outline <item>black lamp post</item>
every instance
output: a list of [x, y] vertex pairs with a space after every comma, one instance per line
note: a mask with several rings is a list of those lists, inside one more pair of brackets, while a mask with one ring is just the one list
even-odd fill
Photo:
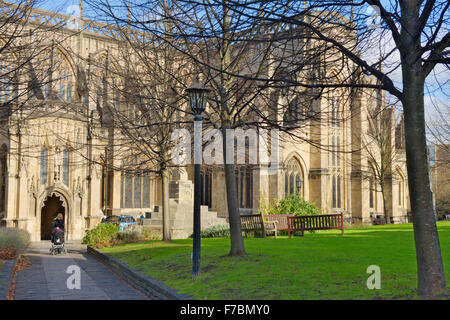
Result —
[[193, 279], [201, 274], [200, 267], [201, 236], [200, 238], [201, 228], [200, 208], [201, 200], [201, 159], [201, 131], [202, 113], [206, 107], [207, 94], [210, 90], [197, 79], [186, 91], [188, 91], [191, 108], [194, 114], [194, 205], [193, 228], [193, 253], [192, 258], [193, 262], [192, 277]]

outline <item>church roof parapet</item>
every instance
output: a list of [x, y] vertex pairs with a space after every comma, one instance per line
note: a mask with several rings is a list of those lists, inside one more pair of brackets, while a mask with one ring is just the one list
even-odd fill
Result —
[[[127, 40], [119, 29], [112, 25], [92, 20], [86, 19], [81, 17], [79, 21], [79, 28], [74, 28], [73, 20], [74, 16], [59, 13], [38, 8], [34, 8], [30, 11], [29, 18], [29, 23], [53, 27], [62, 27], [64, 31], [73, 32], [83, 32], [83, 34], [91, 34], [91, 35], [103, 37], [119, 41]], [[141, 40], [148, 38], [147, 40], [151, 40], [151, 35], [141, 31], [131, 29], [127, 29], [127, 37]], [[11, 15], [17, 7], [17, 4], [4, 1], [0, 5], [0, 15]]]

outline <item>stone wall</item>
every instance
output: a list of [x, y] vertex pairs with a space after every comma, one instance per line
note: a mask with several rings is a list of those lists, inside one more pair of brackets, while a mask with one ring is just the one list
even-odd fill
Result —
[[[184, 239], [189, 237], [193, 232], [193, 196], [194, 184], [189, 180], [170, 181], [169, 193], [170, 197], [169, 203], [170, 227], [171, 239]], [[218, 216], [217, 212], [209, 211], [208, 206], [201, 206], [201, 229], [203, 230], [211, 226], [228, 224], [227, 220]], [[143, 224], [156, 229], [162, 229], [162, 212], [151, 212], [151, 219], [143, 219]]]

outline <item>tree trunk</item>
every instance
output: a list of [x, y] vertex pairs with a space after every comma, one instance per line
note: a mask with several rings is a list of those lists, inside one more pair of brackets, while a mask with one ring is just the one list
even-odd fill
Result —
[[162, 209], [163, 237], [163, 241], [169, 241], [171, 240], [170, 231], [170, 224], [169, 201], [169, 173], [167, 169], [163, 169], [161, 173], [161, 180], [162, 202]]
[[418, 295], [425, 298], [434, 296], [447, 285], [444, 275], [440, 246], [430, 186], [426, 140], [424, 110], [424, 78], [422, 74], [421, 60], [412, 54], [402, 62], [403, 72], [404, 96], [402, 100], [404, 109], [406, 154], [409, 191], [412, 211], [418, 273]]
[[391, 223], [390, 218], [389, 211], [388, 211], [386, 203], [385, 188], [384, 184], [383, 183], [380, 187], [381, 187], [382, 197], [383, 202], [383, 206], [385, 218], [386, 224], [390, 224]]
[[230, 239], [231, 241], [230, 256], [241, 256], [246, 255], [245, 248], [243, 240], [238, 202], [238, 197], [236, 181], [235, 168], [234, 163], [226, 164], [226, 145], [227, 147], [226, 138], [226, 127], [230, 127], [227, 124], [223, 130], [223, 150], [225, 166], [226, 192], [229, 218], [230, 230]]

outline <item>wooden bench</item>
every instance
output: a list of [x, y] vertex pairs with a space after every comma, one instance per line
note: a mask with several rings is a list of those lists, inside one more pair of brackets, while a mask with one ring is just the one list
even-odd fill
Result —
[[382, 225], [386, 224], [386, 221], [384, 216], [377, 215], [375, 219], [373, 221], [373, 225]]
[[344, 236], [344, 227], [343, 223], [344, 221], [342, 213], [338, 214], [315, 215], [307, 216], [300, 216], [288, 217], [290, 233], [289, 231], [289, 238], [291, 234], [297, 231], [301, 231], [301, 235], [303, 236], [305, 231], [321, 230], [340, 229]]
[[249, 232], [253, 232], [256, 238], [258, 236], [261, 237], [266, 237], [266, 232], [275, 232], [275, 237], [277, 232], [276, 224], [272, 221], [264, 221], [263, 214], [258, 214], [254, 215], [240, 215], [241, 225], [241, 229], [245, 234], [247, 238]]
[[283, 230], [288, 231], [288, 235], [290, 235], [290, 230], [289, 226], [288, 217], [293, 217], [294, 215], [293, 214], [289, 214], [275, 215], [264, 214], [263, 216], [266, 222], [266, 223], [271, 224], [269, 223], [274, 223], [276, 228], [275, 233], [275, 237], [277, 233], [277, 231], [281, 231]]

